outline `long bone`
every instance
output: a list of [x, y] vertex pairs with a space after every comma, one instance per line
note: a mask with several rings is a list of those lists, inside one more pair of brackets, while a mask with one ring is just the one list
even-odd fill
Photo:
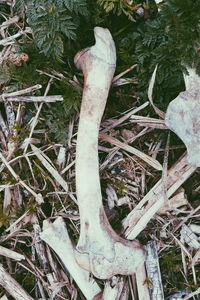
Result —
[[114, 42], [108, 29], [97, 27], [94, 30], [96, 42], [94, 46], [84, 49], [77, 53], [74, 60], [77, 68], [82, 70], [84, 75], [84, 86], [78, 131], [76, 153], [76, 185], [78, 202], [80, 214], [80, 221], [81, 227], [79, 240], [75, 252], [76, 260], [81, 267], [91, 272], [97, 277], [103, 279], [109, 278], [116, 274], [127, 275], [134, 273], [139, 265], [143, 263], [145, 257], [144, 252], [138, 241], [129, 241], [124, 239], [117, 235], [111, 227], [109, 223], [103, 208], [101, 191], [99, 174], [98, 151], [98, 135], [100, 123], [103, 114], [111, 83], [115, 71], [116, 61], [116, 54]]
[[187, 67], [188, 75], [184, 75], [185, 84], [186, 90], [178, 95], [174, 100], [170, 102], [169, 106], [168, 106], [165, 118], [165, 124], [180, 137], [185, 144], [187, 148], [188, 154], [188, 162], [197, 167], [200, 167], [200, 78], [196, 72], [195, 69]]

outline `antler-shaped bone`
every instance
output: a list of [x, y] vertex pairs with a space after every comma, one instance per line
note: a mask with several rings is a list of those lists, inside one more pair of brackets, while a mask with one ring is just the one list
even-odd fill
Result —
[[76, 249], [76, 258], [79, 265], [85, 269], [91, 272], [97, 277], [102, 279], [106, 279], [116, 274], [128, 275], [134, 273], [136, 269], [144, 260], [144, 253], [140, 245], [137, 241], [130, 241], [123, 239], [114, 232], [109, 223], [103, 208], [101, 191], [99, 174], [98, 153], [98, 135], [100, 123], [104, 110], [112, 79], [115, 71], [116, 61], [116, 54], [114, 42], [108, 29], [97, 27], [94, 30], [96, 43], [93, 47], [84, 49], [76, 54], [75, 59], [75, 65], [84, 72], [84, 86], [78, 132], [76, 154], [76, 184], [81, 226], [80, 237]]
[[198, 167], [200, 166], [200, 103], [200, 77], [196, 73], [195, 69], [187, 68], [188, 74], [184, 76], [186, 91], [182, 92], [172, 101], [170, 103], [167, 109], [165, 120], [166, 125], [180, 137], [186, 145], [188, 153], [188, 162]]
[[41, 239], [47, 243], [55, 252], [60, 258], [63, 264], [75, 281], [86, 298], [87, 300], [91, 300], [101, 291], [94, 279], [90, 277], [90, 273], [80, 267], [77, 263], [74, 256], [74, 249], [71, 241], [69, 237], [68, 232], [64, 221], [60, 216], [52, 223], [48, 220], [43, 221], [43, 231], [40, 235]]

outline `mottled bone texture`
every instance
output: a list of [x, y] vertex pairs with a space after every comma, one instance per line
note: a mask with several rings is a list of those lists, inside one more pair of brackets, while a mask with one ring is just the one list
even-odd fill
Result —
[[185, 84], [186, 90], [182, 92], [172, 101], [170, 103], [167, 109], [165, 120], [165, 124], [180, 137], [185, 144], [187, 148], [188, 154], [188, 162], [196, 166], [196, 167], [200, 167], [200, 77], [196, 73], [195, 69], [187, 68], [188, 75], [184, 75]]
[[98, 150], [98, 135], [100, 123], [103, 114], [111, 83], [115, 71], [116, 61], [116, 54], [114, 42], [108, 29], [97, 27], [94, 30], [96, 42], [94, 46], [85, 49], [79, 52], [75, 57], [75, 65], [84, 72], [84, 86], [77, 139], [76, 158], [76, 185], [80, 216], [81, 227], [80, 236], [76, 249], [76, 259], [79, 265], [85, 269], [91, 272], [97, 277], [102, 279], [106, 279], [116, 274], [128, 275], [134, 273], [136, 269], [144, 260], [144, 252], [137, 241], [130, 241], [123, 239], [114, 232], [109, 223], [103, 208], [101, 191], [99, 173]]

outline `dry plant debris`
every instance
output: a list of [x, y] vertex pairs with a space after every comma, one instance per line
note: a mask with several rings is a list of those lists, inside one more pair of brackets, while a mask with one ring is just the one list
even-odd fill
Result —
[[[61, 96], [48, 96], [52, 81], [58, 79], [51, 77], [44, 95], [37, 98], [34, 93], [40, 86], [32, 86], [7, 94], [2, 90], [0, 99], [2, 111], [0, 115], [0, 171], [1, 175], [0, 190], [1, 207], [0, 216], [0, 255], [1, 259], [0, 274], [1, 300], [20, 299], [93, 299], [113, 299], [153, 299], [150, 292], [154, 283], [146, 274], [144, 264], [136, 275], [126, 276], [115, 276], [108, 280], [100, 280], [92, 276], [77, 265], [70, 256], [78, 239], [80, 230], [80, 219], [75, 184], [75, 156], [77, 127], [78, 119], [76, 114], [69, 122], [68, 140], [65, 145], [50, 140], [42, 123], [44, 117], [42, 110], [44, 105], [54, 105], [48, 102], [63, 100]], [[173, 139], [166, 148], [166, 126], [163, 120], [149, 115], [149, 110], [138, 101], [134, 104], [132, 111], [123, 113], [106, 120], [106, 113], [102, 122], [99, 143], [100, 173], [105, 211], [109, 221], [118, 234], [129, 239], [138, 238], [144, 245], [153, 240], [153, 247], [157, 254], [157, 267], [160, 271], [159, 276], [166, 299], [180, 299], [174, 293], [181, 295], [182, 299], [199, 299], [200, 262], [199, 204], [200, 190], [199, 170], [187, 162], [184, 146], [180, 141], [173, 143]], [[67, 224], [70, 240], [69, 245], [55, 251], [62, 251], [59, 258], [51, 248], [56, 247], [58, 237], [55, 232], [56, 223], [60, 221], [64, 229]], [[16, 38], [31, 31], [27, 28], [14, 36], [4, 37], [0, 42], [4, 47], [0, 57], [3, 62], [9, 57], [9, 49]], [[80, 281], [72, 279], [74, 266], [70, 269], [69, 262], [77, 268], [75, 277], [80, 273], [89, 286], [79, 286]], [[55, 244], [49, 246], [45, 241], [48, 229], [55, 240]], [[50, 226], [42, 229], [42, 221]], [[164, 163], [167, 156], [169, 167]], [[30, 117], [28, 123], [26, 117], [28, 113]], [[164, 299], [161, 291], [159, 299]], [[10, 25], [6, 23], [1, 29]], [[18, 22], [14, 19], [9, 21]]]

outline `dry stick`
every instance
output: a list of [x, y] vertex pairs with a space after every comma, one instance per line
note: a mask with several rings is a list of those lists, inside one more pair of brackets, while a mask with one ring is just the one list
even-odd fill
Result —
[[11, 199], [12, 199], [10, 186], [9, 184], [5, 186], [4, 189], [4, 193], [3, 208], [3, 212], [6, 213], [8, 208], [11, 204]]
[[[134, 209], [129, 214], [123, 221], [123, 225], [126, 230], [125, 235], [128, 239], [133, 239], [137, 237], [139, 233], [143, 230], [154, 215], [160, 209], [164, 203], [163, 190], [163, 183], [161, 178], [157, 183], [146, 195]], [[173, 166], [168, 172], [167, 181], [167, 197], [169, 198], [195, 171], [196, 167], [188, 163], [186, 158], [187, 154], [185, 153]]]
[[116, 82], [116, 81], [126, 74], [131, 71], [136, 67], [137, 67], [137, 64], [135, 64], [133, 65], [124, 71], [117, 75], [118, 76], [113, 77], [112, 83]]
[[193, 292], [188, 295], [186, 295], [183, 299], [183, 300], [187, 300], [199, 294], [200, 294], [200, 288], [197, 289], [197, 290]]
[[138, 270], [136, 274], [136, 279], [138, 295], [139, 300], [155, 300], [154, 298], [150, 298], [150, 294], [149, 292], [147, 280], [147, 277], [145, 265], [144, 263]]
[[119, 277], [113, 276], [111, 279], [106, 281], [102, 297], [101, 299], [104, 300], [116, 300], [123, 299], [121, 298], [124, 285], [124, 281], [123, 277]]
[[4, 120], [0, 111], [0, 127], [2, 131], [6, 138], [7, 136], [8, 138], [9, 133], [8, 129]]
[[[4, 105], [5, 109], [7, 122], [8, 126], [9, 132], [12, 132], [13, 127], [15, 123], [15, 115], [13, 107], [13, 104], [9, 102], [5, 99], [4, 98], [5, 103]], [[9, 146], [8, 147], [9, 149]]]
[[161, 276], [159, 262], [157, 250], [157, 247], [155, 241], [149, 241], [146, 247], [147, 251], [146, 268], [147, 272], [147, 276], [151, 283], [151, 286], [149, 287], [150, 293], [150, 299], [153, 300], [164, 300], [164, 294], [163, 289]]
[[43, 203], [43, 199], [41, 194], [38, 194], [33, 191], [25, 182], [20, 179], [20, 178], [9, 164], [7, 160], [4, 157], [0, 151], [0, 158], [10, 172], [13, 177], [14, 177], [17, 182], [18, 183], [31, 193], [35, 198], [36, 200], [39, 204]]
[[[52, 96], [30, 96], [16, 97], [18, 96], [13, 97], [9, 96], [10, 97], [6, 98], [6, 101], [11, 102], [42, 102], [46, 103], [59, 101], [63, 101], [63, 97], [60, 95], [56, 95]], [[4, 101], [2, 96], [2, 99], [0, 96], [0, 102], [5, 102], [5, 99]]]
[[17, 16], [13, 16], [15, 17], [10, 18], [2, 23], [0, 26], [0, 29], [4, 29], [8, 27], [10, 25], [18, 22], [19, 21], [19, 17]]
[[130, 122], [132, 123], [136, 123], [141, 126], [148, 127], [163, 129], [168, 129], [168, 128], [165, 124], [164, 120], [153, 118], [141, 116], [135, 115], [134, 115], [130, 117]]
[[15, 39], [16, 39], [24, 34], [28, 33], [32, 33], [32, 29], [31, 31], [30, 27], [26, 27], [25, 30], [20, 30], [19, 32], [12, 36], [10, 36], [1, 40], [0, 41], [0, 45], [5, 46], [10, 45], [8, 44], [13, 44]]
[[33, 145], [31, 145], [33, 152], [41, 162], [45, 168], [49, 171], [54, 178], [63, 188], [67, 193], [68, 191], [68, 185], [67, 183], [61, 176], [55, 168], [49, 161], [48, 163], [49, 158], [38, 148]]
[[200, 210], [200, 205], [197, 207], [192, 211], [191, 212], [188, 216], [184, 217], [184, 219], [174, 228], [173, 233], [174, 233], [181, 227], [182, 227], [183, 224], [196, 213]]
[[174, 196], [169, 199], [170, 200], [164, 203], [166, 204], [162, 205], [161, 209], [158, 210], [157, 214], [162, 215], [166, 214], [168, 212], [173, 211], [181, 207], [186, 206], [188, 205], [188, 201], [185, 196], [185, 193], [183, 188], [179, 188], [179, 189]]
[[100, 133], [99, 136], [102, 140], [106, 141], [118, 147], [135, 155], [153, 167], [158, 170], [162, 170], [162, 166], [158, 161], [142, 152], [137, 149], [122, 142], [111, 136], [107, 135], [103, 133]]
[[[117, 300], [126, 300], [130, 299], [129, 296], [129, 292], [130, 290], [128, 280], [125, 281], [127, 282], [125, 282], [121, 296], [120, 295], [121, 298]], [[133, 298], [132, 300], [134, 300]]]
[[153, 102], [153, 89], [155, 81], [157, 69], [158, 65], [156, 65], [156, 66], [153, 73], [151, 78], [150, 81], [148, 89], [148, 98], [151, 104], [155, 111], [160, 117], [164, 119], [165, 117], [165, 113], [155, 106]]
[[0, 31], [2, 38], [6, 38], [6, 36], [5, 29], [10, 26], [10, 25], [18, 22], [19, 21], [19, 17], [17, 16], [13, 16], [15, 17], [10, 18], [4, 22], [0, 25]]
[[44, 270], [47, 270], [48, 265], [48, 261], [46, 255], [44, 243], [42, 243], [40, 237], [41, 231], [42, 231], [40, 226], [39, 221], [36, 214], [31, 217], [31, 223], [33, 227], [34, 231], [34, 238], [33, 236], [34, 243], [34, 247], [37, 254], [37, 256], [41, 266], [42, 266]]
[[34, 300], [20, 285], [3, 267], [0, 263], [0, 284], [14, 299], [19, 300]]
[[5, 231], [6, 232], [12, 232], [16, 229], [16, 225], [20, 223], [30, 212], [28, 209], [27, 211], [24, 211], [26, 212], [22, 215], [9, 226]]
[[[42, 85], [38, 84], [37, 84], [33, 86], [28, 88], [17, 91], [10, 93], [4, 93], [1, 95], [0, 96], [0, 101], [4, 98], [6, 98], [18, 96], [28, 93], [35, 91], [42, 88]], [[8, 101], [10, 100], [8, 99], [7, 99]]]
[[[43, 106], [43, 104], [42, 102], [38, 108], [37, 112], [35, 116], [32, 124], [30, 133], [23, 153], [24, 155], [27, 151], [31, 138], [33, 134], [33, 132], [37, 124], [39, 115]], [[50, 87], [52, 80], [53, 79], [50, 79], [47, 86], [45, 91], [44, 96], [46, 96], [50, 88]]]
[[75, 65], [84, 72], [84, 86], [80, 116], [77, 139], [76, 156], [76, 177], [77, 197], [79, 206], [81, 227], [79, 240], [76, 249], [76, 258], [79, 265], [91, 272], [97, 277], [103, 279], [109, 278], [116, 274], [128, 275], [134, 273], [139, 265], [144, 262], [144, 253], [140, 244], [136, 241], [131, 242], [123, 239], [115, 233], [108, 221], [103, 206], [99, 174], [98, 151], [98, 137], [99, 127], [106, 103], [116, 64], [116, 54], [114, 42], [108, 29], [98, 27], [94, 28], [96, 44], [79, 52], [75, 58]]
[[100, 132], [104, 133], [110, 130], [111, 129], [115, 128], [115, 127], [120, 125], [122, 123], [128, 119], [133, 115], [139, 111], [143, 109], [149, 105], [149, 102], [146, 102], [140, 106], [136, 108], [135, 108], [126, 114], [122, 117], [117, 120], [114, 121], [113, 124], [107, 127]]
[[0, 246], [0, 255], [7, 257], [8, 257], [15, 260], [20, 261], [24, 259], [25, 259], [24, 255], [18, 253], [14, 251], [9, 249], [2, 246]]
[[[4, 105], [6, 113], [8, 128], [10, 135], [13, 135], [11, 136], [15, 137], [16, 131], [14, 128], [14, 126], [16, 122], [15, 113], [14, 114], [13, 104], [9, 102], [5, 99], [5, 104]], [[6, 159], [9, 159], [12, 154], [16, 148], [15, 143], [11, 138], [8, 140], [7, 147], [8, 151]]]
[[[116, 86], [120, 86], [129, 84], [136, 83], [132, 78], [121, 78], [119, 79], [112, 84], [112, 87]], [[133, 98], [137, 98], [137, 96], [133, 95], [134, 96], [130, 96]]]

